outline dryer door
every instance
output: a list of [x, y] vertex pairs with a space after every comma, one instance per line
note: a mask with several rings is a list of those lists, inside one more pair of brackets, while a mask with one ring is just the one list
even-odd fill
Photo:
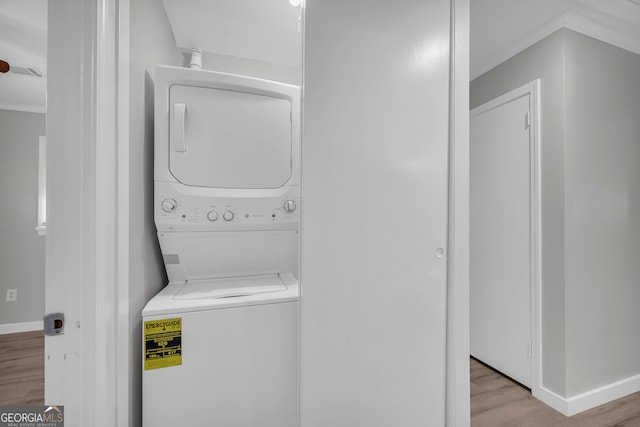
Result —
[[169, 170], [178, 181], [189, 186], [224, 188], [249, 188], [260, 189], [281, 187], [291, 178], [292, 168], [291, 102], [286, 99], [228, 90], [177, 85], [170, 88]]

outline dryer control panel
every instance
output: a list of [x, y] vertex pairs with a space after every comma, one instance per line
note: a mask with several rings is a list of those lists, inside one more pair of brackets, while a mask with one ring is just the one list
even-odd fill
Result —
[[158, 231], [214, 231], [288, 229], [298, 229], [299, 223], [300, 200], [298, 188], [291, 188], [277, 196], [259, 198], [247, 197], [209, 197], [191, 196], [169, 191], [157, 191], [154, 205], [155, 211], [155, 220]]

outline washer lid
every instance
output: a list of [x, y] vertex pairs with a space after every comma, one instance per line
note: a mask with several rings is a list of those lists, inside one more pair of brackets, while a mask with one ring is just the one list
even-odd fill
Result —
[[[170, 282], [164, 289], [149, 301], [142, 311], [143, 317], [167, 315], [179, 315], [183, 313], [219, 309], [249, 307], [266, 304], [283, 303], [297, 303], [299, 299], [299, 287], [297, 279], [291, 273], [277, 275], [239, 277], [224, 279], [213, 279], [207, 280]], [[267, 285], [265, 289], [269, 289], [269, 285], [284, 285], [285, 290], [279, 291], [260, 292], [249, 295], [244, 294], [233, 297], [210, 297], [206, 290], [208, 286], [219, 284], [225, 282], [229, 285], [245, 283], [252, 287], [260, 282]], [[274, 276], [281, 282], [273, 282]], [[182, 294], [183, 298], [176, 298], [177, 294]], [[194, 291], [189, 298], [190, 290]], [[200, 292], [200, 297], [195, 296]]]
[[251, 276], [204, 280], [188, 281], [173, 298], [175, 300], [189, 300], [213, 298], [223, 298], [242, 297], [260, 294], [283, 291], [288, 290], [278, 275], [262, 275], [260, 276]]

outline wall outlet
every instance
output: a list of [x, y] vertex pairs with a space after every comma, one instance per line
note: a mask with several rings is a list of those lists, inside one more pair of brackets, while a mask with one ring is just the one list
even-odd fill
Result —
[[9, 302], [13, 301], [17, 301], [17, 289], [7, 289], [6, 294], [6, 301]]

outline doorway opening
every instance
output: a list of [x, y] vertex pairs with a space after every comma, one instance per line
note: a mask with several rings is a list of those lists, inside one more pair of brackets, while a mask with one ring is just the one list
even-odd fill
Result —
[[44, 342], [42, 317], [45, 307], [45, 229], [39, 179], [43, 141], [46, 129], [47, 49], [47, 20], [48, 6], [46, 0], [32, 0], [23, 2], [0, 2], [0, 18], [3, 28], [0, 38], [0, 58], [3, 66], [0, 75], [0, 194], [5, 201], [0, 208], [0, 304], [0, 405], [35, 405], [44, 403]]

